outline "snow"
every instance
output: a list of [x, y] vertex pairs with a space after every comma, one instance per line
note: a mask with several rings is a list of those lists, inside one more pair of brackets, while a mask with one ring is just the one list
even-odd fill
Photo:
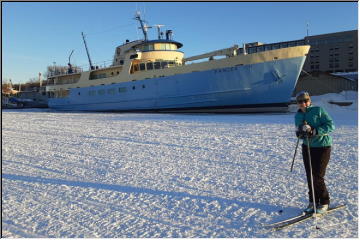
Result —
[[[358, 238], [358, 124], [357, 93], [348, 92], [340, 94], [331, 94], [313, 98], [314, 103], [323, 105], [333, 118], [336, 125], [332, 155], [327, 172], [326, 179], [333, 204], [347, 203], [347, 209], [330, 213], [316, 221], [321, 230], [314, 229], [314, 219], [277, 231], [265, 228], [261, 225], [297, 215], [307, 203], [307, 189], [300, 151], [298, 153], [292, 174], [290, 168], [296, 142], [293, 123], [294, 113], [278, 114], [169, 114], [57, 112], [47, 109], [2, 110], [2, 237], [91, 238], [159, 237], [254, 238], [324, 237], [349, 238]], [[330, 99], [352, 99], [353, 105], [346, 107], [340, 107], [326, 102]]]

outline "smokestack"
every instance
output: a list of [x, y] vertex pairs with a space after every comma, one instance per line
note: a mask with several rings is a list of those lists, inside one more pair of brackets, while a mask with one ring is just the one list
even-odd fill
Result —
[[167, 30], [166, 33], [166, 40], [172, 40], [172, 30]]

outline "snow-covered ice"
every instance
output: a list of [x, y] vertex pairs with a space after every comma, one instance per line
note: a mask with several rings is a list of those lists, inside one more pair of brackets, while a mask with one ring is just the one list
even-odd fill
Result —
[[[2, 110], [2, 237], [78, 237], [104, 238], [147, 237], [178, 237], [255, 238], [322, 237], [353, 238], [358, 237], [358, 117], [357, 94], [348, 93], [337, 95], [332, 94], [313, 98], [315, 103], [323, 105], [333, 118], [336, 125], [332, 155], [326, 177], [332, 204], [346, 203], [348, 208], [327, 215], [317, 220], [321, 230], [315, 230], [313, 219], [279, 231], [273, 231], [261, 225], [298, 214], [307, 203], [307, 187], [300, 152], [297, 156], [294, 171], [290, 174], [290, 166], [296, 143], [293, 121], [294, 113], [280, 114], [238, 114], [234, 115], [198, 114], [87, 113], [71, 112], [57, 112], [45, 109]], [[331, 98], [338, 100], [345, 98], [355, 100], [351, 106], [341, 107], [326, 103]]]

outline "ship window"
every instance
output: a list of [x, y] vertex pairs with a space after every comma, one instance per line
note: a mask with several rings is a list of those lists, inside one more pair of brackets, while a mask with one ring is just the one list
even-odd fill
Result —
[[177, 50], [177, 48], [175, 44], [170, 44], [170, 49], [173, 50]]
[[154, 65], [155, 70], [156, 69], [160, 69], [160, 62], [155, 62]]
[[145, 63], [141, 63], [140, 66], [140, 71], [144, 71], [145, 69]]
[[161, 68], [167, 68], [168, 66], [168, 62], [161, 62]]
[[147, 70], [152, 70], [153, 68], [153, 63], [151, 62], [149, 62], [146, 64]]
[[288, 43], [281, 43], [281, 48], [287, 48], [288, 47]]
[[119, 90], [119, 93], [126, 92], [127, 90], [127, 88], [125, 87], [121, 87], [117, 90]]
[[89, 96], [95, 96], [96, 95], [96, 91], [94, 90], [92, 90], [88, 92]]
[[256, 52], [256, 48], [249, 48], [248, 51], [249, 54], [255, 53]]
[[260, 52], [264, 51], [264, 46], [259, 46], [261, 47], [257, 47], [257, 51]]
[[100, 95], [104, 95], [105, 94], [105, 90], [104, 89], [100, 89], [99, 91], [98, 89], [98, 94]]
[[289, 42], [288, 46], [291, 47], [296, 46], [296, 42]]
[[133, 59], [138, 57], [138, 54], [134, 54], [130, 56], [130, 59]]
[[272, 48], [272, 46], [270, 45], [266, 45], [265, 48], [266, 52], [267, 50], [271, 50]]
[[112, 89], [108, 89], [107, 92], [109, 94], [114, 95], [115, 93], [115, 88], [110, 88]]
[[305, 40], [299, 40], [298, 42], [297, 40], [297, 45], [300, 46], [305, 45]]
[[133, 71], [136, 72], [134, 71], [139, 71], [139, 66], [140, 65], [137, 64], [133, 65]]
[[55, 92], [55, 96], [56, 98], [60, 98], [67, 97], [69, 94], [69, 90], [65, 90], [61, 89], [60, 90]]
[[154, 48], [153, 44], [151, 44], [143, 46], [143, 51], [150, 51], [154, 50]]
[[279, 47], [279, 44], [274, 44], [273, 47], [273, 49], [279, 49], [280, 45]]

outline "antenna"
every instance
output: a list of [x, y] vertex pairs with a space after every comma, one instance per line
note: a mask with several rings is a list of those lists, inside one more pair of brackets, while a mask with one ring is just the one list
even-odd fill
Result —
[[91, 71], [93, 68], [93, 67], [89, 53], [86, 42], [85, 37], [82, 31], [82, 35], [84, 43], [86, 50], [86, 51], [88, 58], [90, 66]]
[[153, 26], [156, 27], [158, 31], [158, 39], [161, 39], [161, 36], [162, 34], [160, 30], [161, 27], [166, 26], [164, 25], [158, 24]]
[[309, 37], [309, 21], [307, 21], [306, 26], [307, 33], [307, 37]]

